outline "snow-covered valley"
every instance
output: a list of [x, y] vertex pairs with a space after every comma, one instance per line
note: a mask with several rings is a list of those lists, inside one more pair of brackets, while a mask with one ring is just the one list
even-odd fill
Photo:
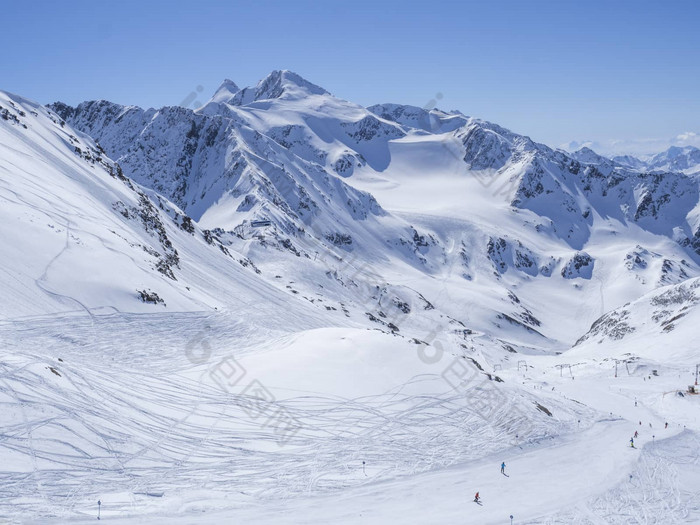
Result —
[[0, 523], [84, 522], [99, 517], [117, 523], [509, 523], [621, 523], [700, 523], [700, 397], [686, 391], [696, 381], [700, 292], [700, 196], [690, 150], [674, 165], [667, 156], [643, 166], [582, 152], [570, 155], [461, 113], [386, 104], [366, 108], [340, 99], [289, 71], [275, 71], [256, 86], [242, 89], [227, 80], [201, 109], [144, 109], [102, 101], [44, 106], [0, 91], [0, 287]]

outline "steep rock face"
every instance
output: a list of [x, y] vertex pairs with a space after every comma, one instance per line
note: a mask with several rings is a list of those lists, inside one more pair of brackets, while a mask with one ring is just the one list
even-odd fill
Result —
[[647, 231], [668, 236], [673, 235], [674, 228], [679, 227], [683, 232], [682, 239], [689, 239], [693, 236], [686, 218], [697, 204], [699, 196], [697, 182], [679, 173], [640, 173], [605, 164], [595, 165], [583, 164], [555, 151], [548, 156], [539, 148], [522, 175], [513, 199], [513, 205], [531, 210], [554, 221], [561, 237], [567, 239], [574, 248], [581, 248], [588, 237], [592, 212], [602, 217], [611, 217], [623, 222], [634, 222]]
[[668, 258], [656, 251], [648, 249], [640, 245], [638, 245], [626, 253], [624, 259], [624, 265], [627, 271], [632, 274], [643, 283], [652, 282], [657, 286], [661, 286], [679, 283], [689, 278], [693, 272], [691, 264], [686, 259], [675, 260]]
[[534, 150], [534, 143], [525, 137], [521, 137], [506, 132], [497, 126], [485, 125], [481, 123], [472, 123], [459, 131], [458, 135], [465, 149], [464, 161], [470, 170], [496, 169], [500, 170], [508, 163], [515, 163], [528, 160]]
[[[381, 145], [404, 134], [400, 127], [382, 120], [360, 107], [334, 98], [324, 90], [289, 71], [275, 71], [255, 87], [236, 91], [237, 87], [230, 79], [225, 81], [208, 104], [196, 112], [177, 107], [144, 110], [101, 101], [82, 103], [76, 109], [57, 102], [52, 108], [78, 128], [96, 138], [134, 179], [153, 188], [172, 199], [198, 219], [226, 192], [234, 188], [238, 178], [248, 165], [263, 174], [271, 165], [283, 166], [286, 171], [319, 172], [319, 166], [342, 176], [349, 176], [355, 168], [370, 163], [380, 164], [388, 161], [387, 153], [377, 153]], [[280, 115], [269, 122], [264, 120], [278, 108], [254, 105], [260, 101], [267, 101], [271, 104], [293, 104], [295, 112], [290, 118], [284, 117], [290, 111], [280, 107]], [[328, 104], [338, 111], [329, 113], [322, 111]], [[348, 188], [344, 192], [358, 194], [355, 190]]]
[[517, 240], [513, 241], [500, 237], [498, 238], [490, 238], [487, 244], [487, 254], [497, 274], [502, 274], [506, 272], [510, 269], [514, 269], [531, 276], [535, 276], [541, 273], [548, 276], [546, 270], [541, 272], [539, 258], [531, 250], [524, 246], [522, 242]]
[[609, 313], [603, 316], [593, 324], [589, 332], [577, 341], [577, 345], [582, 343], [589, 339], [597, 337], [602, 338], [608, 338], [614, 340], [619, 340], [624, 338], [625, 336], [634, 332], [636, 328], [629, 323], [630, 312], [626, 310], [620, 309]]
[[579, 252], [574, 255], [564, 266], [561, 272], [562, 277], [566, 279], [580, 278], [589, 279], [592, 277], [594, 262], [593, 258], [588, 254], [584, 252]]
[[634, 222], [648, 231], [671, 236], [674, 227], [681, 226], [687, 238], [690, 232], [686, 217], [698, 202], [698, 186], [693, 180], [678, 173], [653, 174], [632, 172], [608, 166], [604, 172], [601, 167], [583, 164], [555, 153], [551, 159], [535, 158], [521, 180], [513, 201], [514, 205], [530, 209], [553, 219], [560, 225], [565, 225], [566, 229], [560, 227], [560, 232], [570, 239], [572, 246], [580, 248], [587, 235], [591, 211], [603, 217], [611, 217], [623, 222]]
[[223, 167], [220, 156], [225, 154], [221, 145], [232, 130], [228, 122], [200, 116], [189, 110], [177, 107], [144, 110], [134, 107], [126, 107], [102, 101], [84, 103], [73, 109], [56, 103], [52, 108], [74, 126], [95, 138], [106, 150], [111, 157], [116, 158], [128, 176], [167, 197], [198, 219], [197, 212], [189, 209], [197, 204], [197, 194], [201, 195], [206, 189], [202, 184], [201, 176], [211, 165]]

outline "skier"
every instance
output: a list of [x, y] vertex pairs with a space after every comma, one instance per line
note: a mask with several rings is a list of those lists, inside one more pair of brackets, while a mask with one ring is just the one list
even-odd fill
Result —
[[669, 428], [668, 427], [668, 423], [666, 421], [665, 425], [665, 429]]
[[474, 502], [480, 503], [480, 501], [479, 492], [476, 492], [474, 500]]
[[637, 438], [638, 437], [638, 433], [639, 432], [635, 431], [634, 436], [634, 438]]
[[639, 406], [637, 404], [637, 400], [635, 400], [635, 407]]
[[505, 466], [506, 466], [504, 461], [503, 463], [502, 461], [501, 468], [501, 473], [504, 474]]
[[634, 447], [634, 438], [631, 438], [630, 441], [630, 445], [633, 449]]

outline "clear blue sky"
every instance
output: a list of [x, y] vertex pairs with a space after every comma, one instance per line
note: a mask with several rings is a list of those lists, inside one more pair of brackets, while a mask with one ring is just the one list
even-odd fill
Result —
[[613, 140], [624, 140], [631, 147], [658, 148], [654, 140], [664, 141], [684, 132], [700, 133], [700, 1], [544, 1], [384, 2], [380, 1], [330, 2], [205, 1], [173, 2], [127, 0], [118, 2], [3, 2], [2, 11], [0, 88], [44, 102], [59, 100], [72, 104], [99, 97], [117, 102], [157, 107], [180, 103], [200, 85], [204, 101], [227, 76], [241, 86], [252, 85], [274, 69], [291, 69], [338, 96], [365, 105], [389, 101], [423, 106], [441, 92], [439, 106], [490, 120], [554, 146], [570, 141], [593, 140], [603, 149]]

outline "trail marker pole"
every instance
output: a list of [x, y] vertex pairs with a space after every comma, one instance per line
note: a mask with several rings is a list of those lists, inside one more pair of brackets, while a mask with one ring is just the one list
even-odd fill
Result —
[[101, 500], [98, 500], [98, 514], [97, 519], [100, 520], [101, 520], [100, 514], [101, 508]]
[[367, 475], [366, 476], [365, 466], [366, 462], [363, 460], [362, 464], [363, 466], [363, 473], [366, 477]]
[[510, 515], [510, 517], [511, 525], [513, 524], [513, 515]]

